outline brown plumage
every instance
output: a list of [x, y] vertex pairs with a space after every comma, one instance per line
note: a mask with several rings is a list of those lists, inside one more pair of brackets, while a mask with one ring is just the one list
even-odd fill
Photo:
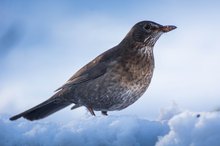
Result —
[[57, 93], [44, 102], [22, 113], [10, 118], [10, 120], [15, 120], [21, 117], [23, 117], [29, 120], [35, 120], [43, 118], [73, 103], [75, 105], [70, 109], [74, 109], [83, 106], [87, 107], [91, 114], [95, 115], [94, 111], [102, 111], [102, 114], [107, 115], [107, 111], [121, 110], [132, 104], [140, 98], [149, 86], [153, 74], [154, 66], [154, 62], [153, 49], [154, 45], [160, 36], [164, 33], [172, 30], [176, 28], [175, 26], [163, 26], [154, 22], [148, 21], [142, 21], [133, 26], [132, 28], [123, 40], [116, 46], [103, 53], [90, 62], [73, 75], [64, 85], [57, 89]]

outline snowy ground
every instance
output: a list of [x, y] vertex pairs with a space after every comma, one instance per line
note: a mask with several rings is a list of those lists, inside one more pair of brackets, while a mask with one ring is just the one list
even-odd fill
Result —
[[157, 120], [150, 120], [133, 116], [112, 116], [84, 117], [76, 121], [72, 121], [68, 123], [57, 123], [37, 121], [38, 122], [31, 122], [24, 120], [20, 120], [13, 122], [9, 121], [7, 116], [0, 116], [0, 146], [220, 146], [220, 112], [207, 112], [195, 113], [193, 112], [180, 110], [175, 104], [174, 106], [162, 110]]

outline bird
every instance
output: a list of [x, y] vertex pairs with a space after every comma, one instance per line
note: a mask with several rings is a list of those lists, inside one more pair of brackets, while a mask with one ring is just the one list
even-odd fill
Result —
[[44, 118], [72, 104], [71, 110], [84, 106], [95, 117], [95, 111], [101, 111], [102, 114], [107, 116], [109, 111], [118, 111], [126, 108], [138, 100], [146, 91], [151, 81], [155, 65], [153, 52], [155, 44], [161, 35], [177, 28], [175, 25], [162, 25], [152, 21], [146, 21], [141, 21], [135, 24], [119, 44], [106, 51], [98, 56], [79, 70], [63, 85], [55, 91], [54, 95], [45, 101], [34, 107], [10, 118], [11, 122], [22, 117], [30, 121], [37, 120]]

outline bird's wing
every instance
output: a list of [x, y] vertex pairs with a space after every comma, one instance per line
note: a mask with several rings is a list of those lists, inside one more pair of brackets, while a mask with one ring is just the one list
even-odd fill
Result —
[[114, 61], [116, 57], [117, 59], [119, 55], [120, 57], [120, 50], [117, 46], [108, 50], [100, 55], [83, 67], [77, 72], [62, 86], [56, 90], [54, 91], [56, 91], [73, 86], [77, 84], [84, 83], [82, 82], [87, 82], [95, 79], [99, 77], [104, 75], [109, 67], [110, 66], [114, 64]]
[[54, 91], [58, 91], [58, 90], [73, 86], [74, 85], [78, 84], [92, 80], [93, 80], [105, 74], [107, 69], [107, 66], [105, 61], [100, 61], [102, 57], [103, 56], [100, 56], [98, 57], [86, 65], [82, 68], [75, 74], [62, 86], [56, 90]]

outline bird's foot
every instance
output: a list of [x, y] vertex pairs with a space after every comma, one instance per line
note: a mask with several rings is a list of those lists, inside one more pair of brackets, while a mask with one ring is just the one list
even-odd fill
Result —
[[91, 115], [96, 116], [93, 110], [93, 108], [89, 107], [87, 107], [87, 108]]
[[108, 116], [107, 111], [101, 111], [102, 115]]

